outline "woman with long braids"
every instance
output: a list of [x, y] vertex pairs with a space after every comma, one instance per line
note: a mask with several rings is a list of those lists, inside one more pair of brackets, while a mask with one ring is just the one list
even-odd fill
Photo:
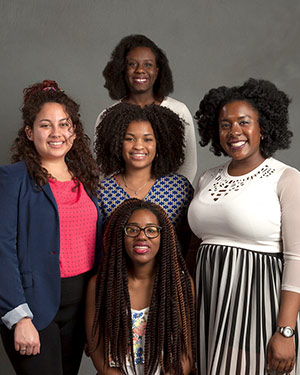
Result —
[[31, 86], [24, 90], [24, 103], [22, 107], [23, 123], [12, 148], [12, 165], [0, 167], [0, 314], [1, 318], [0, 331], [5, 349], [17, 374], [22, 375], [77, 375], [84, 347], [84, 306], [86, 285], [97, 263], [101, 241], [101, 220], [95, 195], [99, 177], [98, 168], [91, 154], [89, 138], [84, 132], [79, 113], [79, 105], [62, 91], [55, 81], [46, 80]]
[[143, 108], [134, 104], [120, 103], [107, 110], [97, 128], [97, 139], [95, 145], [95, 150], [97, 161], [102, 173], [107, 177], [101, 183], [98, 190], [98, 200], [104, 223], [118, 205], [125, 200], [133, 197], [159, 204], [167, 213], [176, 230], [184, 252], [186, 254], [189, 243], [190, 233], [187, 223], [186, 216], [188, 207], [193, 195], [193, 189], [187, 178], [176, 172], [183, 162], [184, 158], [184, 125], [180, 118], [169, 109], [153, 104]]
[[88, 349], [99, 375], [134, 374], [142, 375], [167, 374], [189, 374], [193, 367], [195, 356], [195, 322], [193, 288], [192, 281], [181, 254], [173, 227], [164, 210], [157, 205], [134, 198], [122, 203], [111, 216], [104, 233], [104, 253], [98, 274], [91, 279], [88, 287], [86, 313], [86, 328]]
[[[103, 71], [103, 75], [105, 79], [105, 87], [108, 91], [111, 98], [120, 102], [135, 104], [143, 108], [153, 103], [167, 108], [171, 110], [184, 120], [184, 138], [186, 145], [184, 152], [185, 156], [184, 161], [180, 168], [179, 173], [185, 176], [192, 184], [197, 171], [197, 152], [195, 130], [192, 116], [189, 110], [185, 104], [175, 99], [168, 96], [173, 90], [173, 81], [172, 74], [166, 54], [151, 40], [143, 35], [130, 35], [123, 38], [118, 44], [112, 52], [111, 57]], [[101, 120], [102, 111], [96, 121], [96, 128]], [[174, 122], [173, 126], [175, 129], [176, 125]]]

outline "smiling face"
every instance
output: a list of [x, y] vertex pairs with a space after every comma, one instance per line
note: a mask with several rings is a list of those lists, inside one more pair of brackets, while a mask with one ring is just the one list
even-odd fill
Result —
[[148, 92], [153, 94], [153, 86], [157, 77], [159, 69], [156, 64], [155, 56], [151, 49], [146, 47], [138, 47], [128, 52], [126, 59], [126, 67], [125, 76], [126, 82], [131, 93], [144, 93]]
[[147, 168], [151, 171], [152, 163], [156, 154], [156, 141], [153, 130], [151, 124], [147, 121], [132, 121], [129, 125], [126, 131], [124, 138], [122, 149], [122, 156], [125, 163], [125, 170], [128, 170], [129, 168], [136, 169]]
[[234, 101], [223, 106], [219, 114], [219, 133], [220, 143], [225, 152], [231, 157], [234, 162], [246, 161], [255, 166], [260, 164], [264, 159], [261, 153], [260, 148], [261, 132], [258, 120], [258, 113], [248, 102], [242, 101]]
[[44, 104], [34, 120], [33, 129], [28, 126], [24, 129], [28, 139], [33, 142], [37, 152], [39, 155], [42, 163], [49, 161], [59, 161], [63, 160], [68, 152], [71, 148], [76, 137], [73, 124], [71, 119], [61, 104], [52, 102]]
[[[148, 238], [142, 229], [137, 237], [130, 237], [124, 234], [124, 243], [126, 252], [129, 257], [134, 264], [138, 264], [142, 265], [149, 264], [154, 266], [155, 262], [155, 258], [158, 252], [160, 245], [160, 234], [155, 238]], [[147, 209], [139, 209], [134, 211], [128, 220], [127, 225], [130, 224], [138, 226], [142, 228], [153, 225], [159, 226], [158, 220], [155, 214]]]

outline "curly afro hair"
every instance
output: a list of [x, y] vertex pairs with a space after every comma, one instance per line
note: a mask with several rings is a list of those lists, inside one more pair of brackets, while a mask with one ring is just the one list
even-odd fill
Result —
[[126, 59], [127, 54], [132, 50], [138, 47], [146, 47], [152, 50], [156, 59], [156, 64], [159, 68], [158, 75], [153, 87], [153, 92], [156, 98], [162, 99], [170, 93], [173, 92], [173, 82], [171, 69], [170, 69], [168, 60], [164, 52], [152, 41], [143, 35], [130, 35], [123, 38], [115, 48], [112, 53], [111, 58], [103, 71], [103, 75], [105, 79], [104, 87], [108, 89], [110, 97], [114, 100], [118, 100], [128, 95], [129, 93], [125, 79]]
[[90, 139], [84, 132], [83, 126], [80, 117], [78, 104], [59, 88], [55, 81], [47, 80], [24, 89], [24, 102], [22, 108], [23, 124], [18, 133], [18, 135], [12, 146], [12, 163], [25, 160], [30, 175], [38, 181], [42, 185], [46, 184], [50, 176], [47, 170], [42, 167], [39, 156], [33, 142], [28, 139], [26, 132], [27, 127], [33, 129], [35, 119], [45, 103], [56, 103], [61, 104], [70, 117], [75, 128], [76, 137], [71, 148], [66, 156], [66, 160], [69, 170], [74, 174], [74, 179], [78, 178], [91, 193], [96, 194], [99, 177], [99, 169], [92, 155], [90, 148]]
[[257, 111], [259, 124], [263, 138], [260, 144], [261, 153], [263, 157], [270, 157], [279, 149], [285, 149], [289, 147], [293, 133], [288, 128], [288, 108], [290, 100], [286, 94], [269, 81], [250, 78], [241, 86], [237, 86], [229, 88], [224, 86], [209, 91], [200, 103], [199, 108], [195, 115], [198, 125], [198, 130], [201, 138], [200, 145], [205, 146], [211, 141], [210, 150], [217, 156], [223, 155], [227, 156], [227, 153], [221, 148], [219, 137], [219, 128], [218, 119], [221, 108], [226, 104], [235, 101], [246, 101]]
[[100, 167], [101, 172], [106, 176], [118, 173], [123, 173], [125, 169], [125, 164], [122, 155], [122, 149], [124, 137], [129, 124], [134, 121], [146, 121], [150, 123], [153, 129], [156, 142], [156, 156], [152, 163], [152, 177], [157, 178], [177, 171], [184, 161], [184, 131], [185, 123], [175, 113], [167, 108], [153, 104], [142, 108], [137, 105], [122, 102], [111, 107], [104, 112], [96, 129], [95, 153], [97, 162]]

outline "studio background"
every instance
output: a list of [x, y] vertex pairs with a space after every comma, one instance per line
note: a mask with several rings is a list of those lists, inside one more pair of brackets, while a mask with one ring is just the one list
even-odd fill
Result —
[[[44, 79], [52, 79], [81, 105], [82, 118], [86, 131], [92, 139], [97, 114], [112, 103], [103, 84], [102, 71], [113, 49], [122, 37], [135, 33], [145, 34], [166, 52], [173, 74], [175, 89], [171, 96], [185, 103], [194, 115], [204, 94], [212, 87], [241, 84], [250, 77], [269, 79], [292, 98], [290, 109], [290, 126], [294, 134], [291, 149], [277, 153], [275, 157], [295, 167], [300, 169], [300, 131], [299, 127], [300, 83], [300, 2], [296, 0], [185, 0], [149, 0], [0, 0], [0, 68], [0, 101], [1, 105], [0, 122], [0, 164], [8, 164], [10, 160], [10, 147], [22, 123], [20, 110], [23, 88]], [[202, 171], [223, 162], [224, 158], [217, 158], [205, 148], [198, 150], [198, 173], [193, 185]], [[0, 375], [14, 375], [0, 342]], [[95, 371], [89, 359], [84, 357], [79, 375], [94, 375]]]

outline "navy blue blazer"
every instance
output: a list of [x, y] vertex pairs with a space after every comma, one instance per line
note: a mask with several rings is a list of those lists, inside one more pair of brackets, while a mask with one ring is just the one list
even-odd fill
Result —
[[[23, 304], [27, 303], [33, 314], [33, 323], [38, 330], [46, 328], [54, 318], [58, 310], [60, 302], [60, 272], [59, 263], [60, 243], [59, 218], [57, 205], [49, 184], [39, 187], [29, 176], [25, 162], [22, 161], [8, 166], [0, 167], [0, 316], [2, 317], [8, 312]], [[101, 251], [101, 232], [102, 222], [98, 208], [97, 199], [90, 195], [97, 208], [98, 214], [97, 226], [96, 259], [99, 259]]]

